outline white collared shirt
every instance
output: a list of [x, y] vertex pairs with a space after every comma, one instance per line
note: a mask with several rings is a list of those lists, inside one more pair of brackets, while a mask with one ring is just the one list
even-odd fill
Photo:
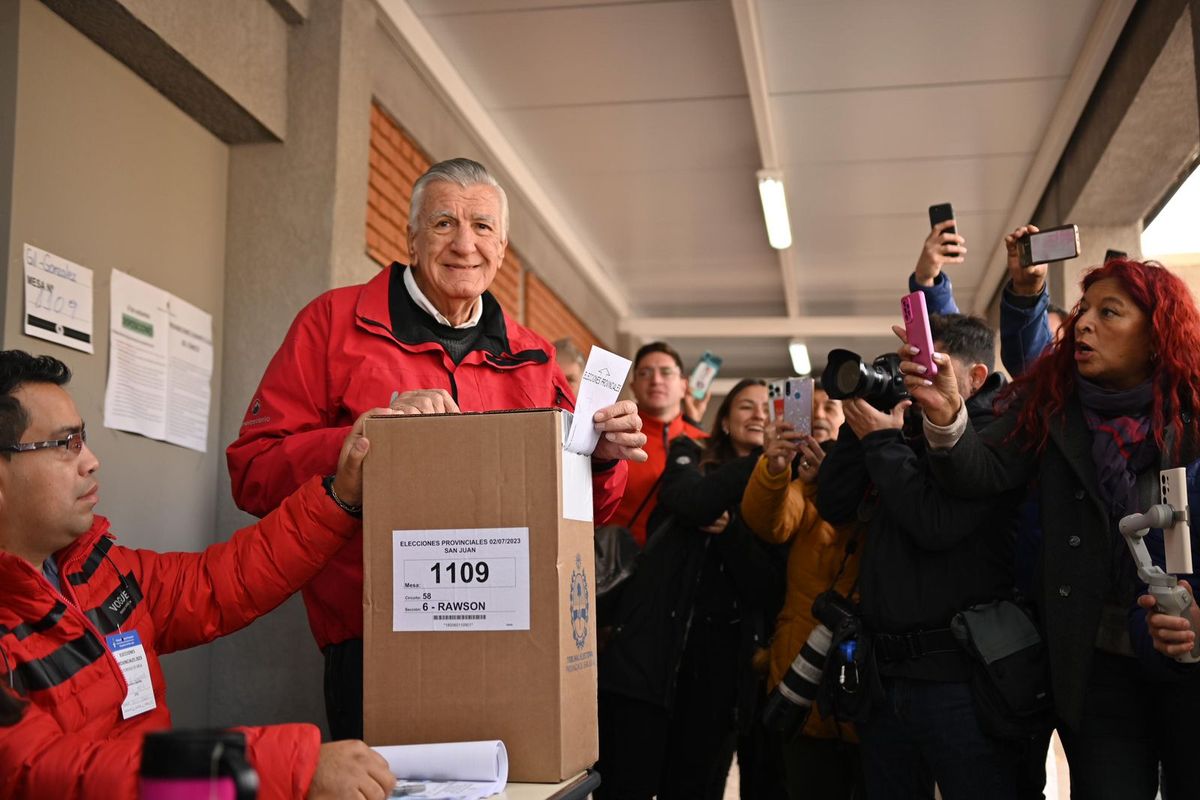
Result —
[[457, 329], [464, 329], [473, 327], [480, 322], [482, 315], [482, 296], [475, 299], [470, 317], [464, 324], [454, 325], [442, 314], [438, 310], [420, 289], [413, 276], [413, 267], [409, 266], [404, 273], [404, 284], [415, 303], [423, 310], [429, 314], [440, 324]]

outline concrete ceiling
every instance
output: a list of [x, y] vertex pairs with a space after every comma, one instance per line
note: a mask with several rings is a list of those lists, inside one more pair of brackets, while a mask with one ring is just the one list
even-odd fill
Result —
[[[628, 305], [625, 329], [643, 340], [655, 338], [677, 317], [670, 337], [690, 361], [707, 349], [727, 357], [725, 377], [788, 374], [787, 333], [804, 334], [818, 367], [831, 346], [854, 346], [871, 356], [894, 345], [880, 318], [892, 317], [928, 228], [927, 206], [952, 201], [971, 254], [952, 274], [960, 307], [981, 310], [998, 286], [997, 247], [1004, 230], [1030, 215], [1130, 8], [1133, 0], [1013, 0], [963, 3], [940, 0], [503, 0], [379, 0], [402, 31], [416, 27], [456, 70], [470, 102], [494, 123], [538, 191]], [[768, 247], [754, 173], [767, 166], [784, 172], [795, 245], [782, 253]], [[770, 319], [770, 336], [751, 323]], [[843, 318], [837, 325], [822, 325], [828, 315]]]

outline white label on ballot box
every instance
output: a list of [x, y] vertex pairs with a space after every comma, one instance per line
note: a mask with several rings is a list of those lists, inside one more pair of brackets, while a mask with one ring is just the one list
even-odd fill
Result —
[[529, 528], [513, 528], [418, 530], [393, 530], [393, 631], [529, 630], [530, 626]]

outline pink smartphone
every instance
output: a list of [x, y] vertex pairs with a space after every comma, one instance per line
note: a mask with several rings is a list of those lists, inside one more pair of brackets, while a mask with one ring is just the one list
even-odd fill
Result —
[[924, 292], [917, 291], [902, 297], [901, 304], [907, 342], [921, 351], [910, 359], [914, 362], [926, 367], [925, 377], [931, 379], [938, 374], [937, 364], [931, 359], [934, 349]]

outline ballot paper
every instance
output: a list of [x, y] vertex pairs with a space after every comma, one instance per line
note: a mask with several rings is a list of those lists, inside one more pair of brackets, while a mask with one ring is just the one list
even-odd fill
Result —
[[505, 791], [508, 773], [508, 757], [503, 743], [499, 740], [377, 747], [372, 748], [386, 760], [392, 773], [405, 788], [403, 798], [438, 798], [442, 800], [479, 800]]
[[596, 412], [615, 403], [622, 389], [632, 363], [629, 359], [624, 358], [598, 347], [592, 347], [580, 383], [580, 387], [575, 405], [574, 418], [564, 449], [581, 455], [590, 456], [599, 442], [600, 432], [595, 429], [593, 418]]

